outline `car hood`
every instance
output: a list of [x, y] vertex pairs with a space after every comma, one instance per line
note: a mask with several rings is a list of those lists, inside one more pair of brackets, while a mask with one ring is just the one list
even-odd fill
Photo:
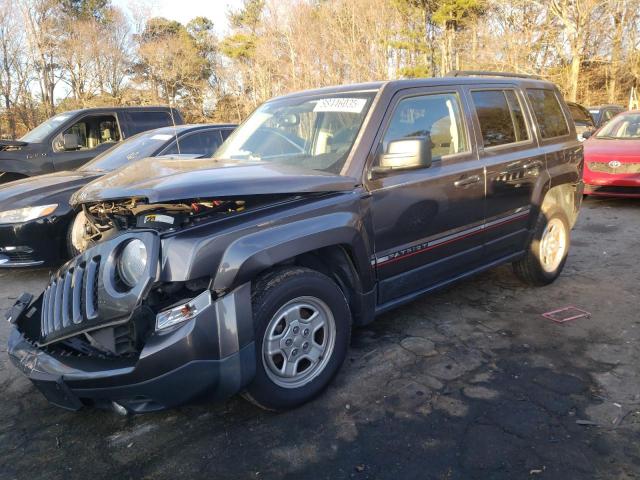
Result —
[[86, 203], [127, 198], [145, 198], [150, 203], [155, 203], [194, 198], [211, 198], [267, 194], [308, 193], [352, 190], [357, 182], [354, 178], [337, 175], [294, 166], [287, 166], [267, 163], [253, 164], [224, 163], [210, 159], [175, 160], [158, 158], [148, 158], [112, 172], [86, 186], [75, 194], [72, 199], [72, 204]]
[[0, 185], [0, 211], [31, 206], [47, 204], [49, 200], [56, 198], [54, 203], [58, 203], [60, 196], [64, 197], [66, 193], [69, 197], [79, 188], [102, 174], [98, 172], [81, 171], [64, 171], [27, 178]]
[[620, 139], [599, 139], [596, 137], [592, 137], [584, 142], [584, 151], [585, 157], [594, 156], [625, 157], [633, 157], [640, 158], [640, 140]]

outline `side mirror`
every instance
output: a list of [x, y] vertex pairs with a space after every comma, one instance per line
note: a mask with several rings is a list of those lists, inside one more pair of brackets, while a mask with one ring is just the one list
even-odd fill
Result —
[[421, 168], [426, 168], [430, 167], [432, 163], [430, 136], [415, 136], [389, 142], [386, 153], [381, 154], [379, 158], [379, 165], [373, 168], [373, 172], [378, 173], [383, 173], [391, 171]]
[[587, 130], [582, 133], [582, 138], [585, 140], [589, 138], [593, 135], [594, 132], [591, 130]]

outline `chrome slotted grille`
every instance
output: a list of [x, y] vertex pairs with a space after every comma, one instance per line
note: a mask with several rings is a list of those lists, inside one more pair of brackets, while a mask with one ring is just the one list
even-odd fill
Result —
[[50, 338], [62, 336], [67, 331], [87, 320], [91, 320], [97, 318], [97, 289], [100, 257], [95, 257], [87, 261], [77, 264], [59, 272], [44, 291], [41, 318], [41, 338], [46, 343]]
[[629, 162], [625, 163], [619, 162], [615, 166], [611, 166], [611, 162], [590, 162], [588, 165], [589, 169], [594, 172], [599, 172], [613, 174], [640, 174], [640, 163], [634, 162]]

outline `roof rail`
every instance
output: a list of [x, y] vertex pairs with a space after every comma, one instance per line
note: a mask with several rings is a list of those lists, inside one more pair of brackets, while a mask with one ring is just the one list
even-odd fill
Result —
[[474, 76], [489, 76], [508, 77], [523, 78], [539, 80], [543, 80], [541, 76], [506, 72], [483, 71], [467, 70], [454, 70], [449, 72], [444, 76], [451, 77]]

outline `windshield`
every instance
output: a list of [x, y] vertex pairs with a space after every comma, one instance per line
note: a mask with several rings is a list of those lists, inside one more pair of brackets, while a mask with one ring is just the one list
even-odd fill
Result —
[[632, 114], [627, 114], [616, 117], [603, 127], [596, 135], [597, 138], [622, 139], [640, 139], [640, 113], [634, 113]]
[[21, 138], [20, 141], [31, 143], [39, 143], [45, 140], [49, 134], [55, 130], [73, 115], [69, 113], [63, 113], [50, 118], [36, 127]]
[[165, 145], [168, 141], [175, 137], [171, 134], [155, 133], [152, 131], [136, 135], [118, 144], [96, 157], [90, 162], [82, 166], [79, 170], [90, 171], [112, 171], [128, 163], [154, 155], [158, 149]]
[[349, 93], [278, 100], [263, 104], [233, 133], [214, 155], [215, 159], [236, 162], [269, 162], [302, 167], [339, 174], [349, 154], [375, 94], [371, 92], [351, 92]]

